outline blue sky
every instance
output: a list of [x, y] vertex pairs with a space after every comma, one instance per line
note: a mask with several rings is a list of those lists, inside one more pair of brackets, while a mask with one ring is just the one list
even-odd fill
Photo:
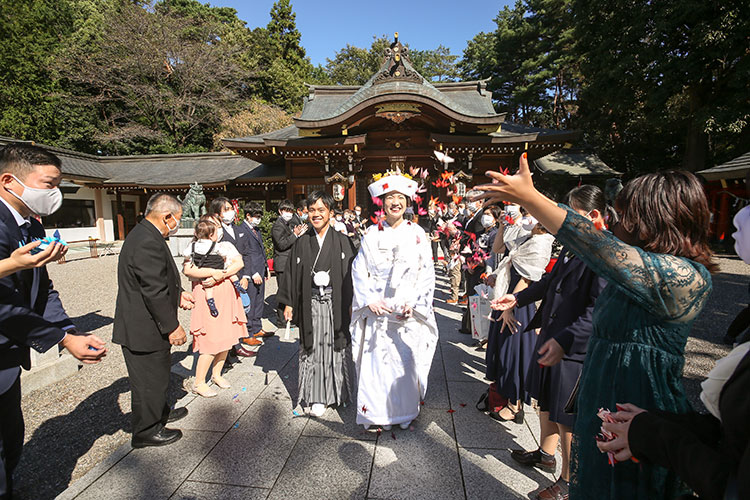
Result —
[[[501, 8], [512, 3], [508, 1], [421, 0], [417, 1], [404, 0], [400, 1], [386, 0], [365, 1], [349, 0], [292, 0], [298, 28], [302, 35], [302, 43], [313, 64], [326, 64], [326, 58], [333, 58], [336, 51], [348, 44], [360, 47], [370, 47], [373, 35], [388, 34], [391, 38], [395, 30], [399, 32], [400, 40], [416, 50], [434, 49], [441, 44], [451, 49], [451, 53], [461, 56], [466, 44], [477, 32], [494, 30], [494, 19]], [[213, 0], [210, 5], [234, 7], [238, 12], [238, 17], [247, 23], [248, 27], [266, 26], [274, 0]]]

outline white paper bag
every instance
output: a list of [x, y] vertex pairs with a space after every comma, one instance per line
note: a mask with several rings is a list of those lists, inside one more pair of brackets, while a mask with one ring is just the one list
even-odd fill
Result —
[[480, 340], [488, 337], [490, 322], [489, 316], [491, 312], [490, 301], [487, 299], [477, 295], [469, 296], [469, 300], [468, 304], [470, 313], [472, 338], [475, 339]]

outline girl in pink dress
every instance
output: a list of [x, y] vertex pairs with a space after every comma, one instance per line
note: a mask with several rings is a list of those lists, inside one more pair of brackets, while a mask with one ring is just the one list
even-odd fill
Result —
[[[196, 306], [192, 309], [190, 331], [193, 336], [193, 350], [199, 353], [193, 392], [204, 397], [215, 397], [217, 393], [205, 381], [210, 368], [212, 372], [211, 380], [222, 389], [230, 388], [229, 382], [221, 374], [228, 352], [237, 342], [238, 338], [246, 336], [246, 318], [240, 297], [229, 278], [239, 272], [243, 267], [242, 257], [230, 242], [218, 242], [220, 223], [214, 217], [204, 216], [199, 221], [195, 229], [194, 243], [185, 248], [183, 273], [193, 281], [193, 293]], [[208, 254], [219, 254], [224, 260], [223, 269], [214, 269], [200, 266], [204, 260], [202, 256]], [[212, 278], [215, 283], [212, 287], [213, 301], [220, 314], [212, 315], [208, 304], [203, 280]]]

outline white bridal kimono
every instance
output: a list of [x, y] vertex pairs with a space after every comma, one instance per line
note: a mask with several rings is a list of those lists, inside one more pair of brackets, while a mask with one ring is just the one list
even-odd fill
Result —
[[[430, 240], [421, 227], [408, 221], [404, 221], [394, 229], [384, 222], [381, 227], [374, 225], [368, 228], [352, 267], [354, 296], [351, 327], [352, 351], [358, 374], [357, 413], [357, 424], [372, 425], [391, 425], [409, 422], [418, 416], [421, 402], [426, 394], [428, 377], [438, 338], [438, 331], [433, 309], [435, 278]], [[368, 305], [383, 300], [395, 313], [378, 316], [368, 309]], [[414, 314], [408, 319], [399, 319], [398, 315], [405, 304], [411, 306]]]

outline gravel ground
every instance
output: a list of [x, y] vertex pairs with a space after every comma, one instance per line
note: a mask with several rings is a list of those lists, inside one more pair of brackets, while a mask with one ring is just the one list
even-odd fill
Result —
[[[111, 351], [102, 363], [92, 366], [85, 366], [76, 374], [52, 386], [35, 391], [25, 396], [22, 403], [26, 422], [26, 430], [24, 454], [17, 472], [19, 498], [38, 499], [53, 498], [129, 439], [129, 425], [130, 401], [126, 370], [120, 348], [111, 344], [112, 326], [117, 286], [116, 279], [117, 256], [72, 261], [64, 265], [50, 265], [48, 269], [70, 316], [81, 329], [94, 333], [108, 343]], [[712, 367], [714, 361], [729, 351], [720, 341], [733, 317], [747, 304], [750, 267], [735, 257], [719, 258], [721, 272], [714, 277], [714, 290], [708, 305], [697, 321], [686, 350], [685, 387], [694, 406], [703, 409], [698, 397], [700, 381]], [[176, 399], [185, 394], [180, 377], [173, 375], [172, 397]], [[180, 320], [186, 327], [189, 323], [189, 313], [180, 312]], [[274, 293], [274, 279], [267, 284], [267, 295]]]

